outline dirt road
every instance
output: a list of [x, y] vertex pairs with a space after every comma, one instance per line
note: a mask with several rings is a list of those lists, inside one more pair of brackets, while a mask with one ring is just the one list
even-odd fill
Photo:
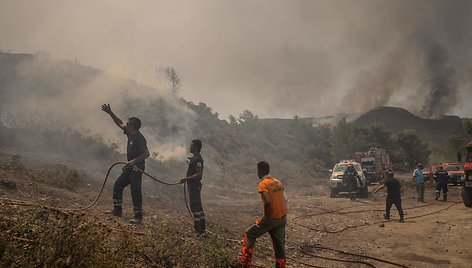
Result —
[[[432, 184], [426, 186], [425, 203], [416, 203], [414, 187], [408, 179], [403, 178], [402, 183], [404, 190], [402, 197], [405, 214], [405, 223], [399, 223], [396, 209], [392, 208], [392, 221], [384, 221], [383, 217], [386, 192], [382, 190], [376, 194], [371, 193], [377, 186], [370, 187], [369, 197], [352, 203], [347, 196], [328, 198], [328, 190], [323, 184], [303, 189], [288, 189], [289, 199], [289, 223], [287, 227], [286, 244], [289, 267], [471, 267], [470, 259], [472, 255], [469, 236], [472, 232], [472, 210], [466, 208], [460, 203], [460, 187], [450, 186], [449, 202], [434, 201]], [[234, 260], [238, 259], [240, 245], [237, 240], [241, 239], [244, 231], [261, 213], [260, 196], [256, 193], [237, 193], [233, 196], [219, 192], [210, 185], [204, 187], [203, 201], [210, 229], [223, 228], [229, 246], [234, 250]], [[10, 173], [2, 172], [2, 178], [7, 181], [16, 183], [16, 190], [9, 189], [4, 185], [0, 187], [0, 197], [21, 199], [57, 207], [76, 207], [85, 206], [96, 195], [99, 184], [83, 187], [75, 192], [63, 190], [35, 181], [20, 173]], [[174, 199], [153, 194], [151, 190], [144, 187], [144, 206], [145, 216], [143, 228], [152, 228], [165, 218], [172, 218], [178, 228], [183, 232], [192, 233], [191, 220], [186, 210], [181, 193], [177, 191]], [[116, 220], [104, 215], [103, 211], [111, 207], [111, 184], [110, 182], [97, 205], [87, 212], [92, 216], [102, 219], [105, 224], [119, 228], [127, 225], [125, 220]], [[274, 259], [269, 236], [260, 237], [256, 244], [254, 262], [257, 267], [272, 267]], [[131, 217], [129, 192], [125, 192], [125, 216]]]

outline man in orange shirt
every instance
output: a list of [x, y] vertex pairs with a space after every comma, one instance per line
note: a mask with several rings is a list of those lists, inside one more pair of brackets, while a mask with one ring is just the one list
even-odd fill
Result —
[[268, 232], [270, 234], [275, 252], [276, 262], [275, 267], [282, 268], [286, 268], [285, 243], [285, 232], [287, 208], [286, 203], [286, 197], [283, 184], [275, 178], [269, 175], [270, 170], [268, 162], [262, 161], [257, 164], [257, 169], [258, 177], [262, 180], [259, 184], [258, 191], [261, 195], [264, 209], [264, 216], [253, 225], [246, 230], [244, 234], [244, 240], [242, 248], [242, 257], [241, 264], [245, 267], [250, 267], [252, 262], [253, 250], [257, 238]]

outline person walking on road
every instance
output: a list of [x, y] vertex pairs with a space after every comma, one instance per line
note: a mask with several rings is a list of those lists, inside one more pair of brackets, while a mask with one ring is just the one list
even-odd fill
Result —
[[258, 176], [261, 181], [258, 187], [258, 191], [261, 195], [264, 209], [264, 216], [246, 230], [244, 234], [244, 239], [242, 247], [242, 256], [241, 263], [243, 267], [251, 267], [254, 246], [257, 238], [268, 232], [270, 235], [275, 253], [276, 263], [275, 267], [282, 268], [286, 268], [285, 241], [285, 232], [287, 208], [286, 204], [287, 200], [285, 195], [284, 186], [281, 181], [269, 175], [270, 171], [269, 165], [266, 161], [262, 161], [257, 164], [257, 172]]
[[348, 166], [344, 172], [343, 177], [343, 181], [347, 186], [351, 202], [352, 201], [356, 201], [356, 192], [358, 188], [358, 180], [359, 176], [358, 173], [351, 162], [350, 164], [349, 162]]
[[194, 139], [191, 143], [190, 148], [190, 152], [194, 155], [188, 159], [189, 162], [186, 176], [180, 180], [180, 183], [187, 183], [190, 207], [194, 220], [194, 229], [198, 235], [204, 235], [206, 228], [205, 216], [201, 201], [202, 180], [203, 174], [203, 159], [200, 153], [202, 146], [202, 142], [198, 139]]
[[103, 111], [110, 115], [117, 126], [122, 129], [128, 140], [127, 143], [127, 157], [128, 163], [124, 166], [121, 174], [114, 183], [113, 192], [113, 209], [110, 213], [115, 216], [120, 217], [122, 216], [122, 201], [123, 191], [126, 186], [130, 185], [134, 214], [134, 218], [129, 221], [132, 224], [138, 224], [142, 223], [143, 214], [142, 207], [142, 172], [134, 170], [133, 167], [135, 166], [144, 172], [145, 168], [145, 159], [149, 157], [149, 153], [146, 140], [139, 130], [141, 127], [141, 120], [136, 117], [130, 117], [126, 123], [126, 124], [113, 113], [109, 104], [103, 104], [101, 108]]
[[417, 202], [425, 203], [424, 202], [424, 195], [425, 179], [423, 173], [423, 166], [420, 162], [420, 164], [418, 164], [417, 169], [414, 170], [413, 174], [413, 178], [415, 182], [416, 188], [417, 198]]
[[440, 196], [440, 192], [442, 189], [443, 195], [443, 201], [447, 201], [448, 185], [447, 186], [449, 176], [448, 172], [444, 169], [442, 165], [440, 165], [434, 175], [436, 183], [435, 196], [435, 200], [438, 200]]
[[390, 220], [390, 211], [393, 204], [395, 205], [398, 211], [400, 217], [399, 222], [404, 222], [404, 215], [401, 203], [401, 184], [394, 176], [393, 171], [389, 169], [386, 174], [387, 178], [384, 183], [381, 187], [374, 191], [375, 193], [382, 189], [386, 187], [387, 188], [386, 207], [386, 211], [384, 215], [384, 220]]

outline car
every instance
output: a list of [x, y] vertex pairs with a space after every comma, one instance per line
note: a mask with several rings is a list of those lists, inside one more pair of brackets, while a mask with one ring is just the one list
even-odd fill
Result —
[[349, 164], [353, 164], [353, 165], [357, 172], [360, 178], [358, 181], [358, 193], [359, 197], [364, 198], [368, 198], [368, 186], [366, 182], [366, 178], [364, 174], [360, 164], [353, 160], [342, 160], [334, 166], [332, 170], [330, 170], [331, 174], [329, 181], [329, 190], [330, 188], [329, 196], [332, 198], [337, 196], [341, 192], [348, 192], [347, 186], [342, 180], [344, 172], [347, 168]]

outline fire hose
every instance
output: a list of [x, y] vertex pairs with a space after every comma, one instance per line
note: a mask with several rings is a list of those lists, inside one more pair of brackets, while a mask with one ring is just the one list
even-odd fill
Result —
[[[88, 209], [95, 205], [102, 194], [107, 181], [111, 171], [115, 166], [120, 164], [124, 165], [128, 164], [126, 162], [118, 161], [111, 165], [107, 172], [101, 188], [99, 192], [93, 201], [88, 205], [82, 208], [66, 209], [64, 210], [71, 211], [83, 211]], [[180, 181], [176, 182], [168, 182], [163, 180], [167, 178], [165, 177], [159, 179], [140, 169], [135, 166], [133, 166], [133, 170], [136, 171], [140, 172], [147, 176], [153, 180], [162, 184], [167, 185], [176, 185], [180, 184]], [[186, 193], [186, 188], [184, 185], [184, 193]], [[187, 202], [186, 198], [185, 196], [186, 204]]]

